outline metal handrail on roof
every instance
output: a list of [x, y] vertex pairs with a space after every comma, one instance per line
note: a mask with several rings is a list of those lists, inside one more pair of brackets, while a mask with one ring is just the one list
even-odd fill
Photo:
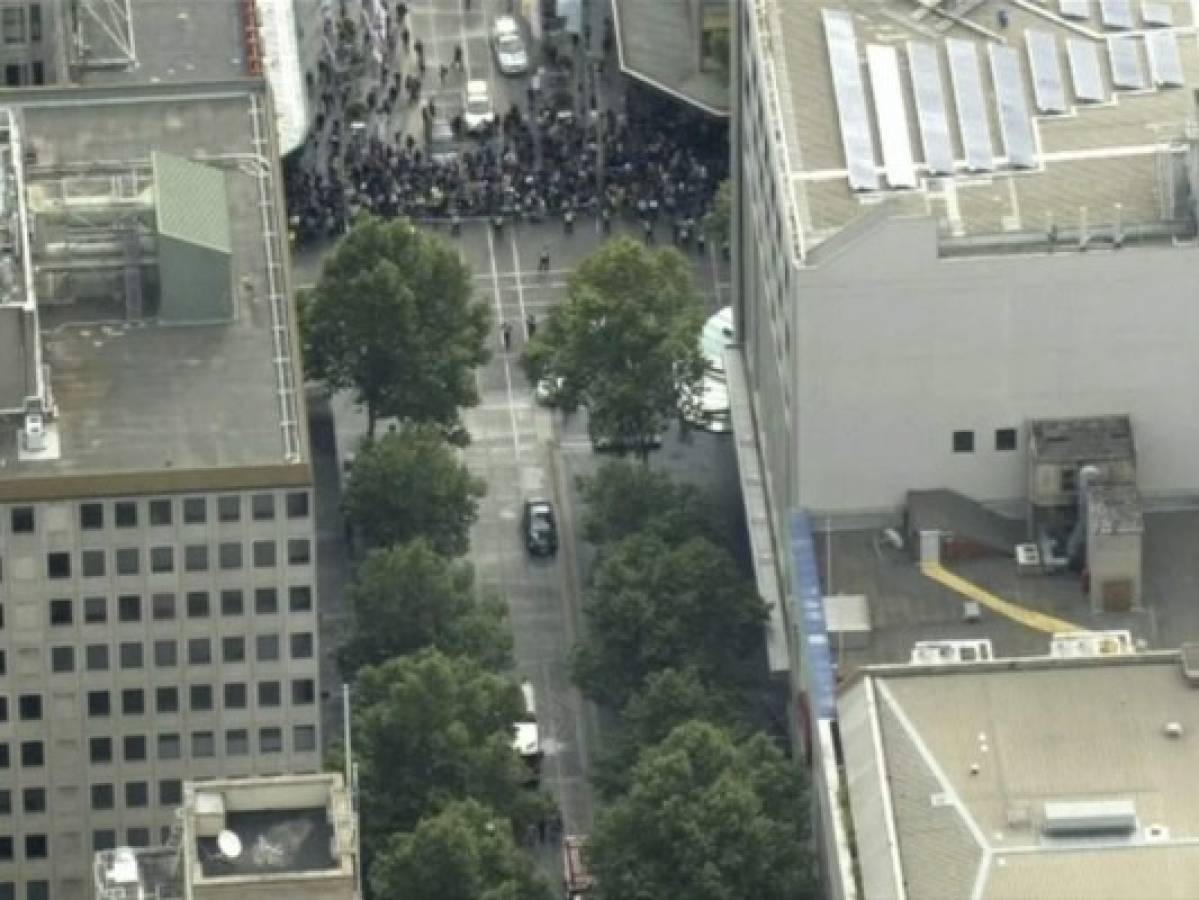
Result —
[[271, 167], [267, 160], [267, 142], [263, 134], [262, 110], [257, 95], [250, 96], [254, 148], [261, 160], [256, 177], [266, 255], [268, 296], [271, 313], [274, 356], [285, 458], [290, 462], [298, 461], [301, 455], [294, 371], [291, 358], [290, 322], [288, 314], [288, 300], [282, 289], [282, 252], [278, 245], [279, 231], [272, 226], [273, 194], [271, 187]]

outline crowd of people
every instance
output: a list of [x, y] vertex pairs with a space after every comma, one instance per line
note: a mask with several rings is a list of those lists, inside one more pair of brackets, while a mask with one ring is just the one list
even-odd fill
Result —
[[[465, 218], [485, 218], [501, 230], [508, 222], [559, 220], [568, 232], [580, 216], [595, 216], [606, 230], [618, 216], [636, 220], [649, 242], [669, 232], [677, 243], [703, 245], [702, 223], [727, 168], [727, 127], [634, 86], [624, 92], [623, 110], [609, 107], [589, 88], [603, 80], [603, 61], [592, 79], [583, 76], [577, 52], [547, 53], [546, 66], [530, 79], [523, 104], [514, 104], [478, 133], [468, 135], [460, 115], [421, 95], [427, 68], [421, 37], [411, 34], [404, 2], [389, 9], [383, 63], [375, 68], [379, 80], [356, 101], [355, 86], [332, 65], [322, 65], [319, 74], [320, 108], [307, 145], [287, 160], [287, 196], [292, 234], [301, 245], [341, 234], [359, 211], [443, 223], [455, 232]], [[393, 110], [419, 104], [422, 119], [417, 134], [400, 131], [384, 136], [378, 123], [390, 121]], [[430, 152], [429, 137], [436, 121], [448, 121], [458, 144], [457, 153]], [[339, 37], [369, 45], [370, 39], [339, 33]], [[461, 50], [455, 47], [455, 69], [460, 66]], [[445, 66], [429, 77], [446, 78]], [[610, 25], [603, 46], [611, 50]]]

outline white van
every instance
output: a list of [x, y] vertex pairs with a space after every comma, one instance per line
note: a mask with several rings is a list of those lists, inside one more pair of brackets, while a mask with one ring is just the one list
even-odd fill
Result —
[[543, 754], [540, 742], [539, 728], [536, 717], [536, 706], [535, 689], [530, 681], [524, 680], [520, 686], [523, 710], [521, 719], [514, 724], [513, 748], [529, 766], [530, 773], [529, 782], [536, 782], [539, 778], [540, 764]]

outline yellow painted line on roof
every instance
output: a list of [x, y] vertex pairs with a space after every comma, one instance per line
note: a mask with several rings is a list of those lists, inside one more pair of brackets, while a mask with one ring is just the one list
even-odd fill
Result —
[[1032, 629], [1052, 634], [1063, 632], [1076, 632], [1084, 630], [1079, 626], [1053, 616], [1035, 611], [1003, 599], [951, 572], [938, 563], [921, 563], [921, 571], [925, 576], [997, 613]]

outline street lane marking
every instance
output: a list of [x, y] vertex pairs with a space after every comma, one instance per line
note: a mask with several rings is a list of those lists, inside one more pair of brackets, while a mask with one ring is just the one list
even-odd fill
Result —
[[529, 339], [528, 323], [529, 321], [524, 299], [523, 285], [520, 276], [521, 268], [517, 242], [514, 233], [510, 233], [510, 237], [515, 279], [519, 310], [525, 332], [525, 340]]
[[[519, 460], [521, 451], [511, 373], [509, 354], [505, 352], [500, 355], [503, 362], [515, 457]], [[497, 278], [494, 284], [494, 295], [496, 310], [498, 318], [497, 327], [502, 328], [504, 321], [504, 312]], [[494, 276], [497, 270], [497, 262], [495, 256], [494, 241], [490, 229], [486, 232], [491, 268]]]

